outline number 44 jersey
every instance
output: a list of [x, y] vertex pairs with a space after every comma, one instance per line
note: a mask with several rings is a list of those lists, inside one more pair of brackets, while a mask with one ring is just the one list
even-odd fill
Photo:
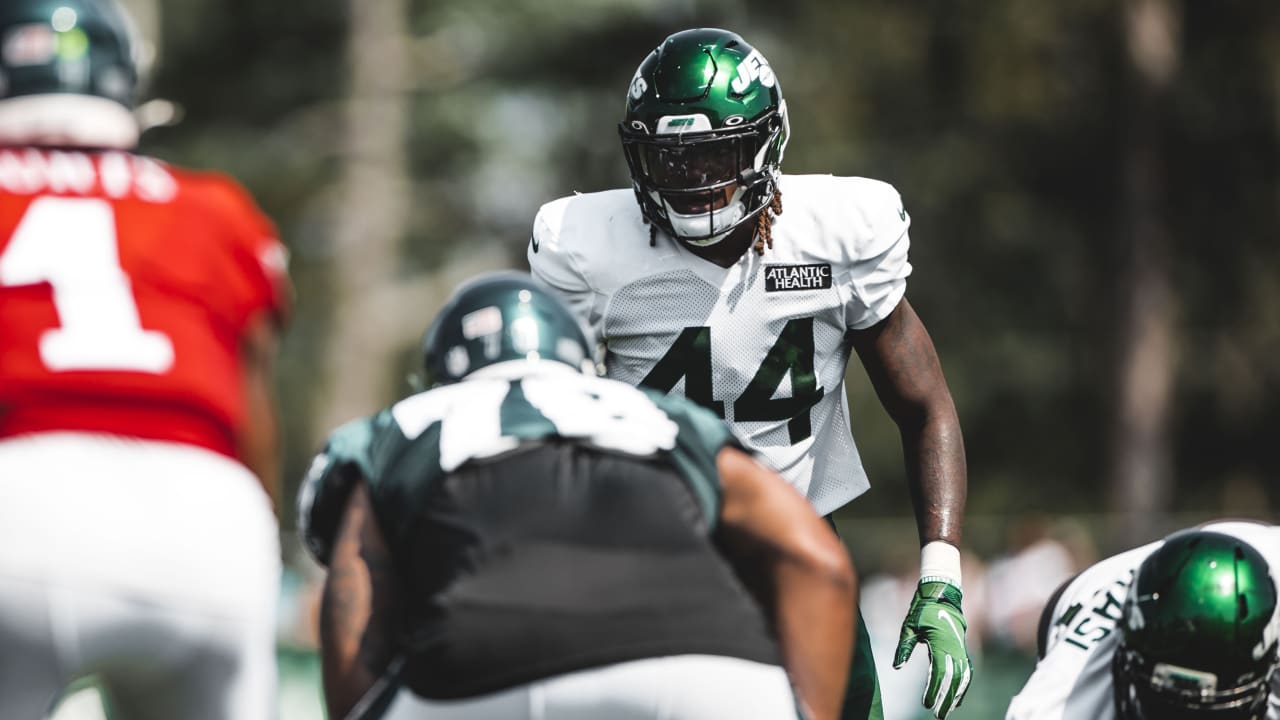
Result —
[[781, 177], [784, 211], [774, 219], [771, 247], [761, 256], [751, 250], [727, 269], [694, 255], [680, 243], [659, 232], [653, 245], [632, 190], [616, 190], [561, 198], [540, 208], [527, 254], [533, 274], [559, 293], [604, 345], [607, 376], [629, 383], [684, 395], [727, 419], [743, 441], [811, 500], [818, 512], [828, 514], [868, 489], [868, 481], [850, 432], [844, 378], [851, 351], [848, 332], [870, 327], [887, 317], [902, 299], [911, 267], [907, 259], [909, 221], [895, 188], [876, 180], [813, 175]]
[[244, 191], [228, 178], [182, 171], [148, 158], [120, 152], [90, 153], [0, 148], [0, 437], [33, 432], [65, 430], [99, 432], [189, 443], [234, 456], [233, 435], [245, 413], [239, 346], [250, 319], [262, 312], [283, 318], [288, 296], [285, 254], [272, 228]]

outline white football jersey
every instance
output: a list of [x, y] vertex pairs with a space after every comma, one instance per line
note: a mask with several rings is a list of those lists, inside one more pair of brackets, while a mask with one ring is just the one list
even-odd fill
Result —
[[750, 250], [728, 269], [698, 257], [660, 231], [654, 247], [632, 189], [569, 196], [542, 206], [535, 221], [528, 256], [533, 274], [560, 294], [604, 346], [608, 377], [684, 395], [716, 411], [729, 422], [742, 441], [807, 496], [820, 514], [828, 514], [868, 489], [869, 484], [850, 432], [844, 376], [851, 352], [848, 331], [868, 328], [888, 316], [904, 296], [909, 266], [908, 217], [893, 186], [872, 179], [813, 175], [782, 177], [783, 212], [773, 224], [773, 247], [760, 256]]
[[[1117, 625], [1128, 588], [1140, 564], [1163, 543], [1158, 541], [1106, 559], [1085, 570], [1068, 585], [1056, 603], [1045, 653], [1022, 690], [1012, 700], [1005, 720], [1116, 720], [1111, 662], [1121, 640]], [[1215, 522], [1199, 528], [1242, 538], [1260, 552], [1270, 565], [1272, 577], [1280, 584], [1280, 527], [1246, 522]], [[1266, 720], [1280, 720], [1280, 677], [1279, 673], [1273, 682]]]

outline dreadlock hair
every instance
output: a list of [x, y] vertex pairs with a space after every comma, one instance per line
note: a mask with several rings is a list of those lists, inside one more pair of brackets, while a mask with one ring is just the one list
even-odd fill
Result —
[[773, 249], [772, 225], [775, 218], [783, 212], [782, 195], [780, 188], [775, 188], [769, 206], [760, 212], [757, 218], [756, 231], [756, 239], [753, 248], [758, 256], [763, 256], [767, 244], [768, 249]]

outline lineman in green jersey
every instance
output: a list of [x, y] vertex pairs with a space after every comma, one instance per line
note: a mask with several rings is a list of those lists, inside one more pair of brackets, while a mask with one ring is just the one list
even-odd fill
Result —
[[1280, 607], [1277, 602], [1277, 571], [1280, 567], [1280, 527], [1242, 521], [1222, 521], [1175, 533], [1163, 540], [1116, 555], [1091, 566], [1059, 588], [1047, 604], [1040, 623], [1040, 661], [1021, 692], [1012, 699], [1006, 720], [1280, 720]]
[[[643, 60], [629, 84], [620, 135], [631, 178], [631, 187], [568, 196], [543, 205], [535, 219], [528, 254], [531, 271], [555, 290], [604, 343], [607, 377], [690, 398], [727, 420], [748, 448], [810, 499], [818, 513], [829, 515], [867, 490], [869, 483], [850, 431], [844, 380], [852, 353], [856, 352], [883, 405], [899, 427], [921, 551], [921, 581], [902, 625], [894, 667], [903, 665], [919, 643], [927, 648], [931, 667], [922, 702], [940, 719], [960, 704], [971, 678], [961, 600], [959, 547], [967, 485], [963, 443], [957, 414], [929, 334], [906, 298], [910, 219], [895, 188], [870, 178], [782, 174], [781, 165], [790, 130], [779, 78], [762, 53], [736, 34], [713, 28], [674, 33]], [[867, 633], [861, 631], [843, 717], [858, 720], [883, 716]]]
[[331, 717], [530, 718], [795, 718], [836, 719], [852, 652], [856, 579], [842, 544], [795, 490], [744, 453], [722, 420], [690, 402], [596, 377], [587, 340], [569, 311], [526, 275], [503, 273], [479, 278], [460, 289], [435, 319], [424, 340], [424, 367], [430, 388], [334, 432], [304, 484], [299, 513], [306, 545], [329, 570], [320, 617], [325, 695]]

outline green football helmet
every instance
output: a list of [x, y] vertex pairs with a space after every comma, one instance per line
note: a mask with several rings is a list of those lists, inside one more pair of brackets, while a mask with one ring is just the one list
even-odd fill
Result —
[[428, 388], [457, 382], [482, 369], [504, 362], [549, 360], [564, 363], [584, 373], [595, 374], [591, 348], [581, 327], [568, 309], [530, 276], [515, 272], [497, 272], [479, 276], [460, 286], [442, 308], [425, 334], [423, 342], [424, 383]]
[[135, 36], [130, 19], [115, 0], [5, 0], [0, 5], [0, 100], [36, 95], [69, 94], [101, 97], [131, 108], [138, 79]]
[[772, 202], [789, 133], [786, 107], [778, 80], [762, 54], [733, 32], [717, 29], [693, 29], [670, 35], [640, 63], [628, 90], [625, 115], [619, 130], [634, 189], [645, 219], [670, 235], [700, 247], [716, 244], [735, 228], [752, 220]]
[[1199, 718], [1251, 720], [1264, 717], [1271, 679], [1277, 668], [1277, 636], [1280, 632], [1280, 617], [1277, 613], [1277, 591], [1265, 559], [1255, 548], [1237, 537], [1208, 531], [1191, 530], [1173, 534], [1139, 566], [1123, 607], [1120, 643], [1112, 664], [1117, 715], [1126, 720], [1177, 720]]

